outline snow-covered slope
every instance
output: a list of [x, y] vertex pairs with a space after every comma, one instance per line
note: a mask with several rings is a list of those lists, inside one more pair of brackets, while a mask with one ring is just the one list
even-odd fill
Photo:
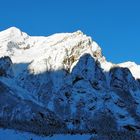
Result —
[[[105, 57], [102, 54], [101, 49], [96, 42], [95, 42], [89, 37], [85, 35], [80, 31], [72, 33], [61, 33], [52, 35], [48, 37], [40, 37], [30, 36], [14, 27], [12, 27], [4, 31], [0, 32], [0, 107], [1, 111], [0, 116], [0, 126], [8, 128], [12, 128], [44, 134], [50, 133], [49, 129], [54, 133], [85, 133], [90, 132], [94, 133], [112, 131], [123, 130], [139, 132], [140, 116], [140, 66], [136, 65], [135, 63], [129, 62], [119, 64], [115, 64], [106, 61]], [[32, 127], [26, 127], [32, 123]]]
[[51, 135], [44, 137], [46, 136], [40, 136], [25, 132], [24, 133], [22, 132], [17, 131], [8, 129], [0, 129], [0, 140], [78, 140], [76, 139], [84, 140], [89, 140], [91, 136], [92, 135], [86, 134], [88, 135], [66, 135], [62, 134], [56, 135], [55, 136]]

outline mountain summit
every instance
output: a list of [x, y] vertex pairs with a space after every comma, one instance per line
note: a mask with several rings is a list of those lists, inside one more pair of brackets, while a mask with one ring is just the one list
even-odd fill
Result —
[[96, 42], [95, 42], [89, 37], [79, 31], [72, 33], [59, 33], [47, 37], [41, 36], [30, 36], [14, 27], [12, 27], [4, 31], [0, 32], [0, 126], [4, 128], [16, 129], [40, 134], [57, 133], [107, 133], [117, 131], [132, 131], [136, 133], [140, 133], [140, 66], [135, 64], [134, 62], [127, 62], [119, 64], [114, 64], [106, 60], [102, 53], [101, 49]]

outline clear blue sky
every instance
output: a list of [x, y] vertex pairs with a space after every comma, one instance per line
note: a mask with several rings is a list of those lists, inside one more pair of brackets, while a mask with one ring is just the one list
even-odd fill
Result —
[[89, 35], [100, 45], [102, 49], [104, 54], [108, 60], [116, 63], [129, 60], [134, 61], [140, 65], [140, 0], [0, 0], [0, 31], [12, 26], [15, 26], [26, 32], [31, 35], [44, 35], [46, 36], [58, 32], [72, 32], [78, 30], [80, 30]]

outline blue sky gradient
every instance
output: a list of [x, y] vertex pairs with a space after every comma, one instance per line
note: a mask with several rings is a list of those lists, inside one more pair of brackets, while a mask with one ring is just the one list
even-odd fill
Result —
[[12, 26], [15, 26], [26, 32], [30, 35], [42, 35], [47, 36], [59, 32], [73, 32], [79, 30], [83, 31], [86, 34], [92, 37], [101, 47], [105, 56], [106, 56], [107, 60], [117, 63], [125, 61], [134, 61], [138, 64], [140, 64], [140, 0], [0, 0], [0, 31]]

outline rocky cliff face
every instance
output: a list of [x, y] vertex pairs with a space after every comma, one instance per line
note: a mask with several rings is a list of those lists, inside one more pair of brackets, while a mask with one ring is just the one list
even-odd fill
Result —
[[[47, 37], [32, 37], [20, 31], [19, 29], [13, 27], [1, 32], [0, 33], [0, 111], [0, 126], [10, 128], [20, 129], [25, 131], [29, 131], [37, 133], [47, 133], [47, 129], [54, 133], [63, 132], [73, 131], [76, 132], [91, 132], [96, 133], [101, 132], [123, 130], [139, 132], [140, 114], [140, 67], [134, 63], [130, 62], [119, 64], [114, 64], [107, 62], [105, 58], [102, 54], [101, 49], [91, 38], [85, 35], [80, 31], [72, 33], [65, 33], [57, 34]], [[31, 123], [32, 127], [28, 127]]]

